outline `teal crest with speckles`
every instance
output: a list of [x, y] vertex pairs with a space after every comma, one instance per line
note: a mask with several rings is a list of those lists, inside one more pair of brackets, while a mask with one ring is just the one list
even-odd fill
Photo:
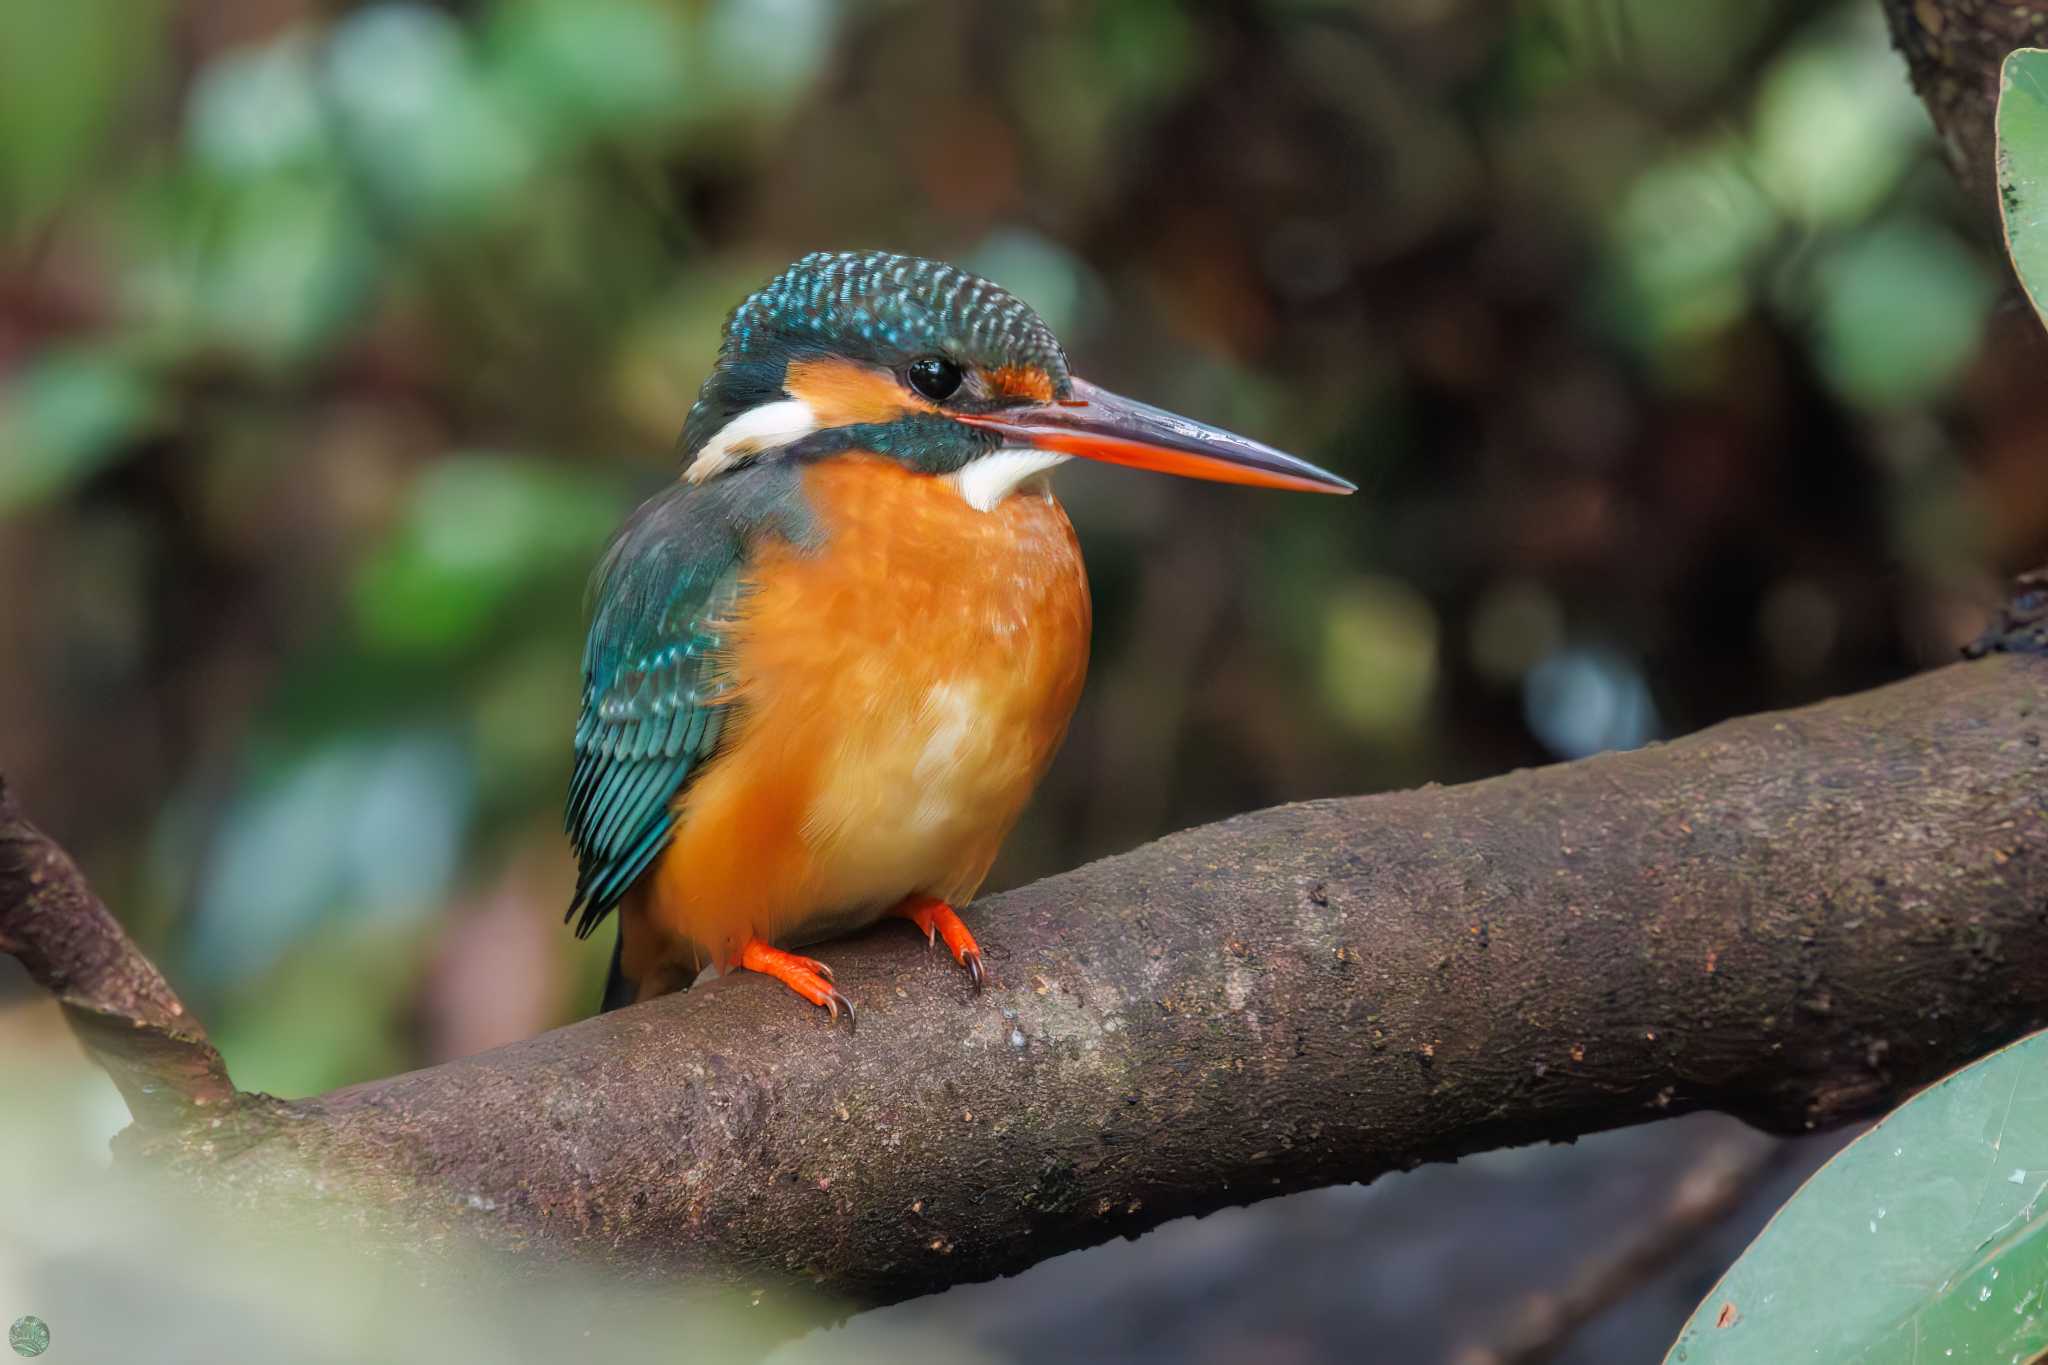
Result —
[[724, 355], [743, 358], [762, 348], [811, 344], [837, 350], [856, 337], [884, 355], [891, 352], [904, 359], [937, 352], [969, 364], [991, 367], [1022, 364], [1046, 371], [1059, 386], [1068, 375], [1061, 345], [1032, 308], [999, 285], [941, 262], [888, 253], [818, 252], [807, 255], [741, 303], [728, 320], [724, 338]]

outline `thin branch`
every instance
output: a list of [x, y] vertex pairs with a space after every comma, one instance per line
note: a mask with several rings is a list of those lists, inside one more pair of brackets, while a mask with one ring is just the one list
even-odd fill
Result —
[[1790, 1146], [1763, 1136], [1738, 1132], [1711, 1142], [1673, 1184], [1663, 1205], [1646, 1210], [1640, 1223], [1615, 1247], [1587, 1260], [1557, 1292], [1530, 1295], [1495, 1339], [1462, 1347], [1453, 1357], [1454, 1365], [1540, 1365], [1555, 1358], [1581, 1329], [1665, 1271], [1784, 1165]]
[[144, 957], [88, 886], [70, 856], [24, 817], [4, 779], [0, 779], [0, 949], [21, 960], [35, 981], [60, 999], [71, 1025], [95, 1060], [112, 1075], [137, 1123], [154, 1127], [179, 1127], [197, 1110], [235, 1097], [221, 1058], [157, 969]]

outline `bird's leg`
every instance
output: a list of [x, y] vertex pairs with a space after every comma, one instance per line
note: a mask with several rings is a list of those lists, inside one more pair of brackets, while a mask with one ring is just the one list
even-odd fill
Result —
[[826, 1008], [835, 1022], [843, 1008], [851, 1028], [855, 1022], [854, 1006], [832, 983], [832, 971], [822, 962], [775, 948], [759, 938], [749, 938], [740, 948], [735, 960], [737, 967], [773, 977], [813, 1004]]
[[894, 909], [893, 914], [908, 919], [924, 932], [929, 945], [937, 937], [942, 938], [957, 962], [966, 967], [977, 992], [984, 987], [986, 976], [978, 944], [953, 907], [935, 897], [916, 895], [907, 898]]

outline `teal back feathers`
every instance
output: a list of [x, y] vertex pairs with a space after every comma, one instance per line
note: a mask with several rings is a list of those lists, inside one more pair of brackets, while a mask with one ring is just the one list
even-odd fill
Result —
[[583, 662], [583, 697], [565, 825], [578, 860], [578, 881], [566, 918], [581, 912], [576, 933], [588, 935], [665, 848], [673, 832], [672, 801], [697, 767], [715, 752], [728, 722], [731, 702], [723, 676], [724, 629], [737, 609], [747, 546], [764, 533], [803, 543], [812, 533], [794, 471], [769, 463], [710, 483], [672, 485], [644, 503], [621, 529], [597, 571], [595, 609]]

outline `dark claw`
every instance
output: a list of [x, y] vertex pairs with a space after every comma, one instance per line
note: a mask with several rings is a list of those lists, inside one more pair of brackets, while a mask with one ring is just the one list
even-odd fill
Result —
[[835, 988], [830, 991], [827, 1004], [830, 1019], [836, 1023], [842, 1008], [846, 1016], [850, 1034], [857, 1030], [857, 1021], [855, 1007], [850, 999]]
[[810, 964], [816, 974], [828, 982], [834, 981], [834, 975], [829, 965], [811, 958]]
[[985, 988], [986, 974], [979, 951], [969, 950], [962, 955], [962, 963], [969, 972], [975, 992], [979, 994]]

